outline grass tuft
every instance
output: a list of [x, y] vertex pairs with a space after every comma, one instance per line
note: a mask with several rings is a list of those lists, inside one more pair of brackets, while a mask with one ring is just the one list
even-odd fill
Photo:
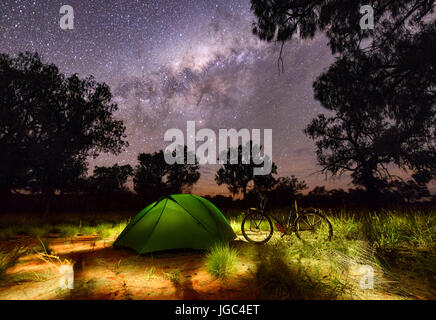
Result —
[[224, 279], [228, 277], [233, 274], [236, 270], [238, 251], [235, 249], [230, 248], [228, 244], [219, 243], [214, 245], [209, 251], [206, 256], [206, 266], [209, 273], [218, 278]]
[[15, 248], [8, 252], [0, 251], [0, 279], [1, 279], [5, 276], [6, 270], [16, 265], [20, 257], [24, 255], [25, 251], [22, 247], [18, 246], [15, 247]]

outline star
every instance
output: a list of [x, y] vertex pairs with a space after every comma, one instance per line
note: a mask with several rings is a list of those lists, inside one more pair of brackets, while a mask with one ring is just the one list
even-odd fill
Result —
[[[273, 160], [278, 166], [279, 175], [294, 174], [313, 186], [325, 182], [322, 175], [313, 174], [317, 169], [315, 154], [304, 150], [314, 150], [314, 143], [301, 132], [311, 119], [323, 110], [313, 96], [312, 82], [333, 60], [324, 37], [320, 36], [311, 41], [299, 41], [287, 45], [284, 54], [285, 72], [278, 75], [277, 62], [280, 49], [279, 44], [262, 42], [253, 35], [251, 30], [254, 19], [248, 0], [206, 0], [146, 1], [128, 0], [121, 2], [115, 0], [67, 1], [74, 9], [74, 29], [66, 31], [59, 27], [61, 3], [56, 0], [34, 1], [28, 0], [0, 1], [1, 51], [12, 55], [26, 51], [37, 51], [45, 62], [55, 63], [66, 76], [76, 73], [81, 77], [93, 75], [97, 81], [107, 83], [119, 108], [115, 116], [125, 123], [129, 148], [120, 155], [103, 154], [96, 159], [89, 159], [91, 173], [95, 165], [111, 166], [115, 163], [137, 165], [137, 155], [142, 152], [154, 152], [165, 148], [164, 132], [173, 127], [186, 132], [186, 121], [198, 121], [197, 126], [213, 129], [248, 128], [273, 129]], [[214, 183], [214, 169], [205, 171], [193, 191], [201, 195], [228, 192]]]

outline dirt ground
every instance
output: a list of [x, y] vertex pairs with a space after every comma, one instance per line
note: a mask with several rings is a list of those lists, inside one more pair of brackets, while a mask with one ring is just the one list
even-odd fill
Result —
[[[238, 274], [225, 280], [215, 278], [207, 272], [204, 265], [205, 253], [192, 250], [180, 250], [144, 255], [140, 255], [128, 249], [116, 249], [111, 246], [111, 241], [103, 241], [91, 236], [83, 236], [70, 239], [50, 239], [50, 247], [53, 255], [58, 256], [61, 260], [68, 259], [74, 261], [74, 290], [61, 289], [59, 285], [61, 278], [59, 270], [60, 262], [48, 263], [40, 259], [37, 254], [32, 254], [22, 257], [17, 265], [7, 270], [6, 277], [9, 279], [0, 285], [0, 299], [146, 299], [245, 299], [256, 298], [247, 288], [250, 279], [248, 263], [244, 263], [244, 257], [239, 257]], [[2, 244], [3, 249], [11, 248], [17, 244], [12, 242]], [[238, 247], [247, 245], [237, 240], [231, 245]], [[26, 243], [27, 248], [38, 244], [33, 240]], [[16, 239], [22, 243], [26, 239]]]
[[[102, 299], [106, 300], [123, 299], [212, 299], [216, 300], [223, 299], [258, 299], [259, 295], [253, 281], [256, 259], [253, 253], [255, 246], [239, 238], [230, 245], [239, 250], [237, 272], [226, 279], [217, 279], [208, 273], [205, 266], [205, 252], [189, 250], [181, 250], [142, 255], [127, 249], [116, 249], [111, 246], [113, 239], [100, 240], [95, 236], [79, 236], [72, 238], [58, 238], [54, 236], [48, 240], [52, 255], [58, 256], [61, 261], [69, 260], [74, 261], [74, 290], [62, 289], [60, 285], [61, 275], [59, 271], [60, 263], [56, 261], [51, 262], [43, 261], [37, 253], [30, 253], [20, 258], [18, 264], [7, 270], [4, 279], [0, 284], [0, 300], [12, 300], [81, 299]], [[12, 249], [18, 244], [24, 245], [28, 248], [38, 247], [38, 240], [24, 237], [18, 237], [14, 240], [0, 243], [0, 250]], [[403, 298], [387, 292], [371, 291], [359, 297], [365, 299], [399, 299]], [[412, 299], [429, 299], [428, 294], [417, 292]]]

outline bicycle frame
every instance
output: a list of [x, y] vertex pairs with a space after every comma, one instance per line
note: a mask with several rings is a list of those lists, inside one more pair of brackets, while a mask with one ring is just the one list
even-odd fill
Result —
[[[296, 231], [292, 228], [295, 221], [299, 216], [300, 215], [298, 211], [297, 201], [295, 199], [293, 207], [291, 206], [287, 220], [286, 225], [285, 225], [279, 220], [275, 217], [273, 215], [269, 214], [265, 207], [266, 202], [266, 198], [262, 197], [260, 201], [260, 205], [259, 206], [260, 210], [256, 208], [250, 208], [249, 211], [256, 212], [263, 216], [269, 216], [273, 221], [276, 225], [277, 228], [284, 234], [288, 234], [289, 230], [291, 232]], [[262, 217], [261, 222], [263, 219]]]

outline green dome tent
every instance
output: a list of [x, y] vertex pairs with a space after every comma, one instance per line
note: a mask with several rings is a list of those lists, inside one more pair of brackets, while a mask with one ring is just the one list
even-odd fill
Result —
[[209, 201], [199, 196], [188, 194], [178, 194], [164, 197], [146, 207], [136, 215], [114, 242], [114, 247], [127, 247], [133, 249], [141, 254], [151, 252], [172, 249], [186, 248], [197, 249], [207, 249], [217, 242], [229, 241], [235, 238], [236, 236], [223, 214]]

